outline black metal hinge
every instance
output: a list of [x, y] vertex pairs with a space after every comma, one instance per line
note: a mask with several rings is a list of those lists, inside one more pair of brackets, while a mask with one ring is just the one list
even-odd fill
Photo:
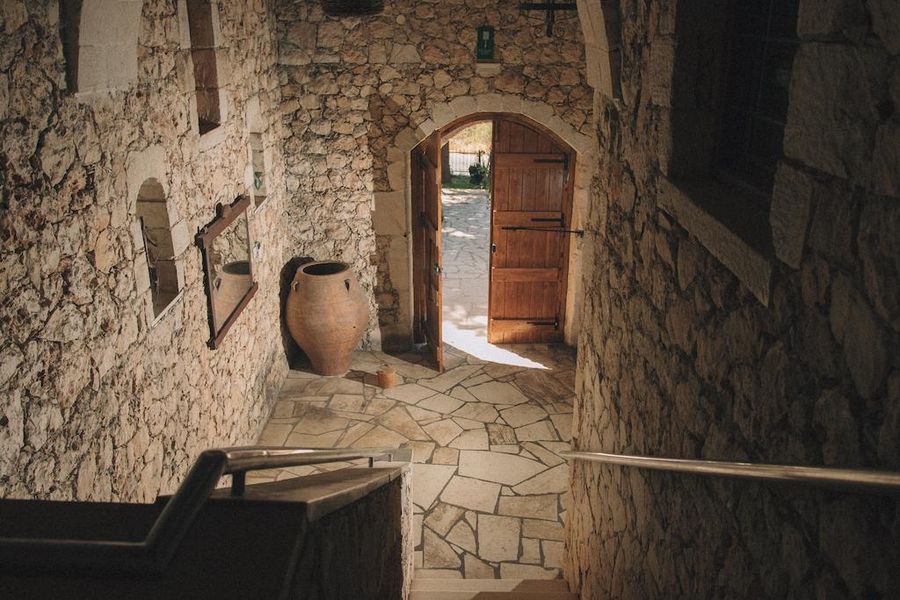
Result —
[[579, 229], [547, 228], [520, 226], [503, 226], [500, 230], [507, 231], [531, 231], [557, 233], [572, 234], [582, 237], [584, 236], [584, 230]]
[[540, 326], [552, 326], [556, 329], [559, 329], [559, 322], [557, 318], [556, 320], [552, 321], [527, 321], [527, 325]]

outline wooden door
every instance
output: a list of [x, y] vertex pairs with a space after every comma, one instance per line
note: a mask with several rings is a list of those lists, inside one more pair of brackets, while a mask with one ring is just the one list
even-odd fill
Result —
[[441, 139], [439, 133], [435, 133], [412, 151], [411, 161], [412, 177], [414, 270], [414, 295], [416, 322], [414, 328], [414, 336], [427, 344], [436, 367], [440, 372], [443, 368], [442, 319], [442, 263], [441, 259], [442, 241], [441, 171]]
[[491, 253], [488, 339], [493, 343], [561, 342], [564, 338], [567, 273], [569, 238], [563, 230], [570, 228], [573, 157], [545, 134], [518, 122], [499, 118], [494, 121], [493, 136]]

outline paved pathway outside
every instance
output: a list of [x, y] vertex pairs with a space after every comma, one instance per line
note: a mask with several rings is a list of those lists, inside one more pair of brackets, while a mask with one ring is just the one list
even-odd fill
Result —
[[[411, 447], [413, 451], [413, 492], [417, 576], [483, 578], [559, 578], [564, 552], [564, 521], [569, 477], [568, 466], [556, 453], [569, 448], [574, 390], [574, 350], [563, 346], [519, 345], [502, 347], [486, 344], [489, 208], [485, 192], [445, 191], [444, 251], [445, 291], [444, 301], [445, 373], [439, 374], [425, 365], [421, 354], [393, 356], [378, 352], [357, 352], [347, 376], [326, 378], [301, 370], [291, 371], [259, 444], [307, 447]], [[346, 467], [347, 462], [318, 467], [305, 467], [248, 474], [248, 484]], [[378, 388], [374, 374], [387, 363], [400, 375], [400, 385], [390, 389]]]
[[443, 240], [442, 258], [444, 275], [443, 296], [444, 341], [456, 347], [473, 343], [486, 343], [488, 304], [488, 283], [490, 232], [490, 207], [486, 190], [460, 190], [443, 188]]
[[465, 190], [443, 188], [443, 226], [442, 230], [443, 256], [443, 340], [445, 344], [482, 359], [503, 364], [540, 368], [540, 364], [516, 351], [517, 346], [498, 346], [487, 342], [490, 243], [490, 207], [487, 190]]

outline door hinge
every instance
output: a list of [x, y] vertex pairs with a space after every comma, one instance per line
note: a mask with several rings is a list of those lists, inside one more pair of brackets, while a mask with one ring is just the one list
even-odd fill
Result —
[[497, 249], [497, 245], [494, 243], [492, 243], [490, 249], [491, 253], [496, 253]]
[[540, 326], [553, 326], [554, 329], [559, 329], [559, 323], [558, 319], [553, 321], [527, 321], [527, 325]]
[[569, 167], [569, 155], [564, 155], [563, 159], [534, 159], [534, 163], [539, 164], [562, 164], [564, 169], [564, 170], [568, 171]]

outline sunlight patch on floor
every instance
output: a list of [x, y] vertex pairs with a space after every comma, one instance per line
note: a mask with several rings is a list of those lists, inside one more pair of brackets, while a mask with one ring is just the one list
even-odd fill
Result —
[[547, 367], [540, 363], [519, 355], [508, 349], [489, 343], [486, 336], [486, 328], [480, 329], [461, 328], [450, 320], [445, 320], [443, 324], [443, 339], [444, 343], [476, 357], [476, 358], [494, 363], [533, 369], [547, 370]]

